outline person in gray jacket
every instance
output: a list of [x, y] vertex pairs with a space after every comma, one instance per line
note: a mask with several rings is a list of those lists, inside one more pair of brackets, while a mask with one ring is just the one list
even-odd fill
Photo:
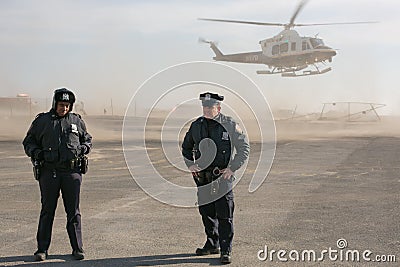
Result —
[[67, 215], [67, 230], [72, 250], [72, 254], [75, 259], [80, 260], [84, 258], [81, 228], [81, 216], [79, 207], [80, 199], [80, 191], [85, 162], [83, 156], [89, 153], [92, 146], [92, 137], [87, 131], [85, 124], [80, 115], [71, 112], [75, 101], [75, 96], [73, 92], [65, 88], [55, 89], [51, 111], [37, 115], [31, 125], [23, 142], [25, 153], [31, 158], [34, 163], [35, 177], [39, 182], [41, 197], [41, 209], [37, 234], [37, 250], [34, 255], [37, 261], [44, 261], [47, 257], [51, 239], [53, 223], [58, 199], [61, 191], [65, 210]]
[[199, 95], [203, 108], [203, 115], [193, 122], [185, 136], [182, 146], [182, 153], [185, 163], [192, 174], [195, 182], [198, 187], [198, 198], [199, 210], [205, 230], [207, 238], [205, 245], [201, 248], [197, 248], [196, 255], [220, 254], [220, 260], [222, 264], [231, 263], [232, 240], [234, 232], [233, 221], [234, 203], [232, 187], [232, 182], [234, 178], [234, 172], [242, 166], [249, 156], [249, 145], [243, 132], [237, 123], [231, 118], [220, 113], [221, 107], [220, 103], [225, 97], [214, 93], [207, 92]]

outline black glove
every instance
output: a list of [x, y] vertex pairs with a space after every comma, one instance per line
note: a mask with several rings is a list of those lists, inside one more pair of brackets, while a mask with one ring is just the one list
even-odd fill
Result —
[[88, 151], [88, 147], [86, 145], [82, 145], [81, 147], [80, 145], [80, 155], [83, 156], [83, 155], [87, 154]]
[[40, 161], [44, 159], [43, 151], [40, 149], [36, 149], [33, 154], [34, 154], [34, 159], [38, 160]]

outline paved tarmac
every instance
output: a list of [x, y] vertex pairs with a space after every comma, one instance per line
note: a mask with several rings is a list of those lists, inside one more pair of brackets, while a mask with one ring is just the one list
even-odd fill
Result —
[[[249, 169], [235, 189], [235, 212], [234, 216], [235, 232], [233, 247], [233, 262], [230, 266], [400, 266], [400, 225], [399, 221], [400, 205], [400, 134], [387, 134], [383, 131], [375, 131], [370, 135], [364, 130], [370, 127], [379, 128], [379, 124], [367, 125], [346, 124], [351, 132], [329, 126], [307, 124], [301, 132], [299, 126], [306, 122], [278, 124], [278, 136], [286, 136], [278, 141], [275, 159], [269, 177], [255, 193], [248, 193], [248, 185], [254, 166], [249, 162]], [[202, 246], [205, 240], [200, 216], [196, 208], [179, 208], [160, 203], [147, 195], [139, 188], [131, 177], [125, 163], [120, 138], [94, 138], [94, 147], [90, 159], [90, 171], [84, 176], [81, 197], [81, 208], [86, 259], [79, 262], [73, 260], [65, 227], [66, 221], [61, 198], [57, 210], [49, 259], [40, 263], [34, 262], [32, 254], [36, 249], [36, 232], [40, 206], [39, 184], [33, 178], [30, 161], [23, 152], [20, 136], [6, 137], [0, 143], [0, 266], [211, 266], [220, 265], [218, 255], [196, 257], [194, 253], [196, 247]], [[107, 124], [119, 136], [121, 124], [118, 120]], [[88, 130], [97, 127], [95, 119], [87, 119]], [[252, 144], [252, 156], [257, 156], [257, 145]], [[174, 176], [174, 169], [166, 166], [164, 170]], [[177, 174], [175, 181], [191, 179]], [[339, 239], [345, 239], [348, 247], [342, 248], [343, 240], [337, 244]], [[378, 258], [396, 262], [377, 263]], [[145, 153], [138, 142], [138, 153]], [[357, 252], [361, 260], [354, 261]], [[259, 252], [268, 248], [267, 254]], [[311, 250], [316, 253], [315, 262]]]

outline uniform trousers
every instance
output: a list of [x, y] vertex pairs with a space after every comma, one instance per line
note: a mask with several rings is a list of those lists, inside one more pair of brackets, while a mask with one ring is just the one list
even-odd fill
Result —
[[44, 167], [40, 176], [39, 181], [41, 196], [41, 209], [37, 235], [37, 239], [38, 251], [44, 252], [48, 250], [51, 241], [52, 229], [55, 213], [60, 192], [61, 191], [64, 207], [67, 217], [67, 222], [66, 227], [72, 249], [75, 250], [82, 249], [81, 216], [79, 208], [80, 196], [80, 191], [82, 180], [82, 176], [77, 169], [73, 170], [53, 169]]
[[[221, 251], [226, 252], [230, 252], [232, 249], [232, 243], [234, 232], [233, 220], [234, 206], [234, 198], [233, 191], [231, 190], [220, 198], [210, 203], [199, 206], [199, 212], [201, 216], [207, 238], [206, 244], [203, 246], [206, 248], [216, 248], [220, 247]], [[209, 199], [211, 197], [206, 195], [210, 192], [204, 192], [199, 187], [198, 193], [199, 203], [203, 202], [199, 199], [206, 197]], [[227, 182], [221, 179], [221, 185], [220, 190], [227, 188]]]

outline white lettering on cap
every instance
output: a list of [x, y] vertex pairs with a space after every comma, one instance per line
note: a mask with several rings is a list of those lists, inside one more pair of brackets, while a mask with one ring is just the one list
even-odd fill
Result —
[[206, 94], [205, 96], [205, 100], [210, 100], [211, 99], [211, 95], [210, 94]]
[[69, 101], [69, 97], [68, 93], [63, 93], [62, 98], [62, 100], [66, 100]]

